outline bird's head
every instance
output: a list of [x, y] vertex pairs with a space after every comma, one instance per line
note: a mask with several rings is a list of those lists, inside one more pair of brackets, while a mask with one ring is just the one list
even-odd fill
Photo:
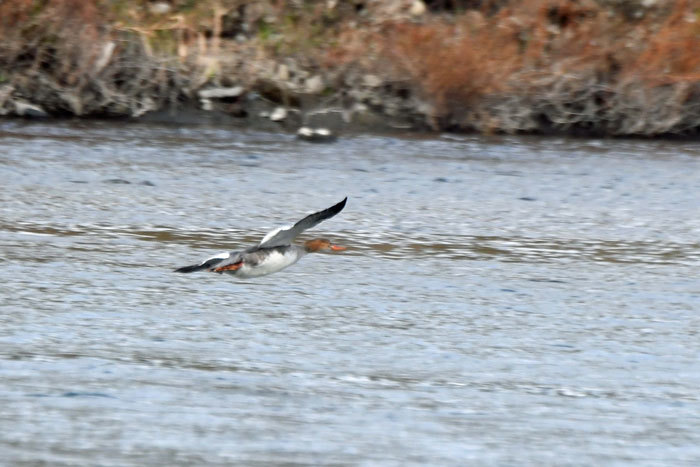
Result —
[[305, 242], [304, 246], [307, 252], [311, 253], [318, 252], [322, 250], [328, 250], [339, 251], [346, 250], [346, 247], [341, 246], [333, 244], [327, 239], [314, 239]]

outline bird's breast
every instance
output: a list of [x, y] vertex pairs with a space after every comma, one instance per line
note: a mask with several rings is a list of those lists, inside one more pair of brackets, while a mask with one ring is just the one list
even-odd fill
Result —
[[297, 262], [300, 256], [295, 249], [290, 248], [282, 250], [276, 249], [251, 253], [250, 258], [245, 259], [241, 268], [237, 270], [235, 275], [242, 278], [263, 276], [277, 272]]

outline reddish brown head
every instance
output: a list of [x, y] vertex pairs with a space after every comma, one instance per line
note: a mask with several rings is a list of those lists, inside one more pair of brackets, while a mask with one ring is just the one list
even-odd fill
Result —
[[336, 251], [341, 251], [347, 249], [344, 247], [332, 244], [329, 240], [325, 239], [314, 239], [305, 242], [304, 246], [307, 252], [311, 253], [320, 251], [328, 249]]

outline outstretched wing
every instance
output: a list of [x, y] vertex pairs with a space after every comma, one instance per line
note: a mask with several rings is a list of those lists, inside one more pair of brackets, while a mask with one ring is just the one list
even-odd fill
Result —
[[334, 216], [340, 212], [344, 207], [347, 201], [347, 197], [340, 202], [326, 209], [309, 215], [299, 221], [293, 225], [276, 229], [267, 234], [257, 246], [261, 248], [272, 248], [272, 247], [289, 245], [295, 237], [302, 232], [315, 226], [321, 222]]
[[186, 266], [177, 269], [173, 272], [185, 273], [189, 273], [207, 269], [211, 268], [216, 265], [230, 258], [231, 254], [229, 253], [222, 253], [206, 259], [199, 263], [194, 265]]

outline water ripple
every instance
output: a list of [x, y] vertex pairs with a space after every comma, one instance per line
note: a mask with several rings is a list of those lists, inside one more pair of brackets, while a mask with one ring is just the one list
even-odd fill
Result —
[[[690, 265], [700, 263], [700, 242], [686, 243], [654, 240], [640, 241], [581, 239], [571, 239], [459, 235], [452, 236], [438, 235], [417, 235], [409, 236], [392, 233], [374, 232], [370, 234], [343, 231], [333, 234], [333, 241], [348, 247], [347, 255], [370, 255], [390, 259], [415, 259], [432, 257], [456, 260], [485, 260], [492, 259], [507, 262], [565, 262], [578, 261], [604, 263], [633, 263], [671, 265]], [[183, 244], [199, 249], [223, 250], [244, 248], [257, 243], [265, 232], [254, 234], [238, 229], [210, 229], [184, 230], [162, 225], [140, 226], [130, 225], [74, 224], [66, 226], [47, 225], [40, 223], [21, 222], [13, 225], [0, 224], [0, 232], [10, 232], [18, 235], [59, 237], [126, 238], [132, 238], [143, 241], [166, 244]], [[94, 251], [100, 250], [100, 245], [98, 241], [89, 248]], [[298, 240], [312, 237], [309, 232]], [[112, 250], [106, 243], [104, 248]]]

